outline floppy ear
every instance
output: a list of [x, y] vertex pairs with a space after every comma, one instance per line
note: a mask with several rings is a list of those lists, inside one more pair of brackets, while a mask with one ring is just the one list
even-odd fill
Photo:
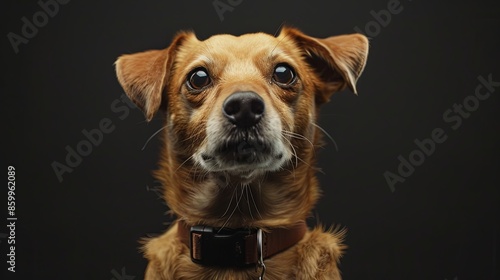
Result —
[[169, 73], [172, 68], [176, 51], [181, 44], [190, 36], [195, 34], [182, 32], [178, 34], [168, 48], [161, 50], [153, 50], [132, 54], [123, 55], [119, 57], [115, 63], [117, 77], [119, 82], [127, 95], [139, 108], [143, 110], [147, 120], [150, 121], [159, 109], [162, 102], [166, 102], [166, 100], [162, 100], [163, 92], [169, 76]]
[[367, 58], [369, 46], [368, 40], [364, 35], [358, 34], [354, 34], [335, 36], [322, 39], [308, 36], [296, 29], [288, 27], [282, 29], [280, 36], [284, 38], [289, 37], [303, 50], [306, 60], [319, 76], [325, 86], [319, 96], [315, 97], [321, 103], [328, 101], [330, 96], [334, 92], [339, 91], [348, 86], [353, 93], [357, 94], [356, 83], [364, 68]]

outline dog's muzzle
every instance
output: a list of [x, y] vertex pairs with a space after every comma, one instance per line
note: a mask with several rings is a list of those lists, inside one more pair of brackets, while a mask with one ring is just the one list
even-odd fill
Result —
[[262, 96], [253, 91], [236, 91], [225, 97], [220, 107], [216, 108], [211, 115], [207, 123], [207, 140], [206, 145], [202, 146], [195, 156], [196, 160], [205, 168], [210, 171], [221, 171], [248, 178], [262, 172], [276, 170], [287, 160], [288, 154], [282, 139], [280, 117], [272, 106], [267, 106]]
[[269, 152], [264, 140], [259, 131], [258, 125], [262, 118], [265, 112], [265, 105], [264, 101], [257, 93], [250, 91], [236, 92], [227, 97], [223, 102], [222, 111], [223, 115], [232, 125], [224, 144], [219, 148], [218, 153], [223, 156], [226, 160], [233, 161], [240, 163], [250, 164], [254, 162], [258, 159], [258, 154]]

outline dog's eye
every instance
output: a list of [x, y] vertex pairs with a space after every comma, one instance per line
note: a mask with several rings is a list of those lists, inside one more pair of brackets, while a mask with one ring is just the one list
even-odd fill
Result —
[[188, 78], [187, 83], [190, 88], [194, 90], [200, 90], [205, 87], [209, 85], [211, 82], [211, 80], [207, 70], [204, 68], [197, 68], [188, 75]]
[[273, 75], [273, 79], [278, 85], [287, 86], [291, 84], [295, 81], [296, 77], [294, 70], [289, 65], [285, 64], [279, 64], [275, 67]]

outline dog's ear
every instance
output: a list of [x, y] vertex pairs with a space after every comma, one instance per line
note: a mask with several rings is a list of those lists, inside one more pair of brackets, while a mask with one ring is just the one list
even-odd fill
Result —
[[321, 103], [328, 101], [331, 93], [344, 89], [347, 85], [353, 93], [357, 94], [356, 83], [364, 68], [367, 58], [369, 46], [368, 40], [364, 35], [358, 34], [354, 34], [335, 36], [322, 39], [308, 36], [296, 29], [288, 27], [284, 27], [281, 32], [280, 37], [284, 39], [290, 38], [303, 50], [306, 60], [318, 74], [325, 87], [322, 90], [321, 96], [317, 96], [317, 100]]
[[162, 102], [167, 102], [166, 100], [162, 100], [163, 92], [167, 82], [175, 58], [175, 54], [179, 47], [189, 38], [195, 35], [189, 32], [183, 32], [178, 34], [168, 48], [161, 50], [153, 50], [120, 56], [115, 63], [117, 77], [119, 82], [128, 96], [139, 108], [143, 110], [147, 120], [150, 121], [159, 109]]

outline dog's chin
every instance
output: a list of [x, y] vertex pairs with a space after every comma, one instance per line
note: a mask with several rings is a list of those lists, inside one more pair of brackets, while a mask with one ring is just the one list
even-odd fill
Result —
[[246, 166], [239, 168], [233, 168], [235, 167], [224, 170], [206, 170], [215, 175], [215, 178], [218, 178], [218, 185], [223, 186], [221, 187], [232, 185], [250, 185], [252, 182], [259, 181], [265, 173], [269, 171], [265, 169], [260, 168], [256, 168], [250, 169]]
[[236, 182], [241, 185], [247, 185], [257, 180], [267, 171], [259, 169], [246, 170], [242, 169], [243, 170], [235, 170], [222, 172], [223, 177], [225, 181], [222, 181], [223, 184], [227, 184], [227, 182]]

